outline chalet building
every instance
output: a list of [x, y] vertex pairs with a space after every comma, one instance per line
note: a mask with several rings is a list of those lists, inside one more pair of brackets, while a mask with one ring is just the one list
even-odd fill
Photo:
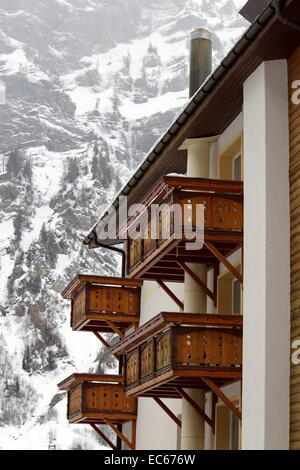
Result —
[[[105, 424], [116, 433], [124, 449], [191, 450], [214, 449], [300, 449], [300, 4], [298, 0], [275, 1], [249, 0], [240, 13], [252, 24], [216, 69], [211, 73], [211, 37], [208, 31], [199, 28], [191, 36], [190, 100], [168, 130], [156, 144], [110, 206], [118, 214], [116, 234], [104, 239], [103, 234], [109, 226], [113, 211], [103, 214], [84, 242], [91, 250], [106, 246], [119, 252], [123, 258], [122, 276], [118, 278], [78, 275], [63, 292], [64, 297], [72, 300], [71, 324], [74, 331], [89, 330], [120, 360], [119, 375], [74, 374], [58, 386], [68, 391], [68, 418], [71, 423], [89, 423], [112, 448], [118, 446], [103, 434]], [[144, 205], [125, 215], [120, 202], [126, 195], [129, 208], [134, 204]], [[196, 250], [190, 238], [197, 230], [202, 237]], [[115, 333], [120, 339], [111, 346], [106, 333]], [[164, 211], [151, 211], [154, 205], [164, 205]], [[135, 229], [136, 237], [128, 236]]]

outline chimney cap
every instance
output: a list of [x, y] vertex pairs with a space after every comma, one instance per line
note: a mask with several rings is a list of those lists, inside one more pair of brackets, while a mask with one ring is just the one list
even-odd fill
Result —
[[212, 34], [207, 29], [203, 28], [198, 28], [191, 33], [191, 40], [198, 39], [206, 39], [212, 41]]
[[243, 16], [248, 22], [253, 23], [258, 15], [261, 14], [264, 9], [269, 4], [270, 4], [271, 0], [248, 0], [239, 12], [241, 16]]

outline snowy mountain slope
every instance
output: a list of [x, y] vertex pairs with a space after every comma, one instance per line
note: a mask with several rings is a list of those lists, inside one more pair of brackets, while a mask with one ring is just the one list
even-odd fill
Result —
[[246, 23], [238, 17], [235, 4], [243, 1], [223, 0], [207, 0], [117, 0], [111, 2], [104, 0], [0, 0], [0, 78], [6, 84], [7, 104], [0, 107], [0, 350], [0, 448], [25, 448], [42, 449], [54, 444], [60, 449], [75, 448], [99, 448], [98, 436], [83, 426], [69, 426], [66, 421], [66, 399], [57, 391], [56, 383], [74, 371], [109, 370], [115, 366], [112, 360], [90, 334], [72, 332], [69, 327], [69, 304], [60, 298], [61, 289], [79, 272], [109, 274], [118, 274], [119, 261], [107, 251], [88, 251], [82, 244], [82, 240], [105, 206], [187, 100], [188, 64], [188, 36], [195, 27], [209, 27], [214, 32], [214, 64], [218, 62], [245, 28]]

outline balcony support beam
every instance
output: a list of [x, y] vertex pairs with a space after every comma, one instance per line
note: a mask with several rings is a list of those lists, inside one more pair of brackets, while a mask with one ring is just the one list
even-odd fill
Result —
[[153, 397], [154, 401], [160, 406], [171, 419], [181, 428], [182, 426], [181, 420], [175, 416], [173, 412], [163, 403], [161, 399], [157, 397]]
[[114, 324], [115, 323], [109, 320], [106, 320], [106, 322], [115, 332], [121, 339], [124, 339], [125, 336], [119, 328], [116, 328], [118, 327]]
[[111, 421], [111, 420], [103, 418], [104, 421], [115, 433], [124, 443], [130, 450], [134, 450], [135, 449], [135, 445], [134, 442], [130, 442], [124, 435]]
[[241, 412], [234, 404], [220, 389], [216, 384], [209, 379], [204, 377], [202, 377], [202, 379], [208, 386], [211, 390], [213, 392], [224, 402], [239, 419], [240, 420], [242, 419], [242, 415]]
[[184, 310], [184, 304], [178, 298], [169, 288], [162, 280], [158, 279], [156, 281], [159, 285], [181, 309]]
[[[101, 343], [108, 349], [110, 349], [111, 346], [110, 345], [102, 336], [102, 335], [98, 334], [100, 333], [96, 331], [93, 331], [94, 334]], [[119, 361], [119, 357], [115, 354], [114, 355]]]
[[212, 292], [206, 285], [186, 263], [182, 261], [178, 261], [177, 263], [183, 268], [185, 272], [187, 272], [198, 285], [204, 292], [214, 303], [215, 305], [216, 301], [216, 292]]
[[94, 424], [90, 423], [90, 426], [96, 431], [103, 441], [107, 443], [113, 450], [117, 450], [117, 448], [103, 432]]
[[204, 410], [184, 391], [181, 387], [176, 387], [176, 389], [181, 396], [188, 402], [201, 417], [201, 418], [205, 420], [207, 424], [213, 428], [214, 428], [214, 424], [212, 419], [208, 417]]
[[210, 242], [206, 241], [204, 241], [205, 246], [211, 251], [220, 262], [220, 263], [224, 264], [233, 275], [233, 276], [241, 282], [241, 285], [243, 282], [243, 276], [228, 260], [225, 256], [223, 256], [221, 252], [217, 249], [215, 245]]

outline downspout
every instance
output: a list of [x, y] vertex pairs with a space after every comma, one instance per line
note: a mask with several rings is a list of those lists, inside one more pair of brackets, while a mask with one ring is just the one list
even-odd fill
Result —
[[274, 5], [277, 17], [282, 23], [290, 27], [299, 31], [300, 31], [300, 24], [290, 19], [286, 16], [284, 15], [283, 11], [285, 3], [285, 0], [274, 0]]
[[119, 248], [117, 248], [111, 245], [107, 245], [100, 243], [97, 240], [97, 243], [98, 247], [99, 247], [113, 251], [119, 254], [121, 254], [122, 258], [122, 261], [121, 276], [123, 279], [126, 275], [126, 255], [125, 251]]

